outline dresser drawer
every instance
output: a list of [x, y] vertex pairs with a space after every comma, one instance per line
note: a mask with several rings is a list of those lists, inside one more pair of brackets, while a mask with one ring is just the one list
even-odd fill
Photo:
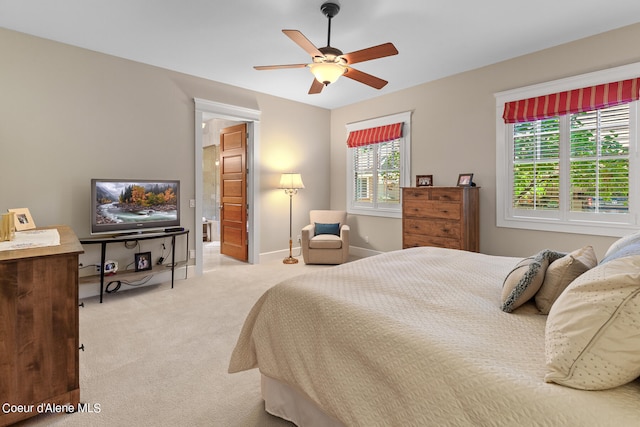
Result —
[[414, 234], [404, 234], [403, 248], [407, 248], [425, 246], [431, 246], [454, 249], [462, 249], [460, 239], [453, 239], [444, 237], [430, 236]]
[[407, 217], [426, 218], [435, 218], [456, 220], [460, 220], [461, 216], [461, 207], [459, 202], [448, 202], [422, 201], [414, 199], [409, 199], [404, 201], [403, 208], [403, 215]]
[[405, 201], [412, 200], [418, 200], [422, 202], [426, 200], [443, 201], [462, 201], [462, 189], [442, 188], [433, 187], [435, 188], [404, 188], [403, 195]]
[[449, 238], [460, 239], [461, 235], [461, 227], [459, 222], [455, 222], [444, 220], [430, 220], [406, 218], [403, 221], [403, 233], [411, 235], [411, 234], [428, 235], [440, 237], [445, 237]]

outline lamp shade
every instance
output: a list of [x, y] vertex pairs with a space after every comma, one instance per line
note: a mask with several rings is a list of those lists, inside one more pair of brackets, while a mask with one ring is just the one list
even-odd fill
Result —
[[285, 173], [281, 175], [279, 186], [278, 188], [283, 189], [300, 189], [305, 188], [300, 174], [296, 173]]
[[309, 66], [311, 70], [317, 81], [326, 85], [335, 82], [339, 77], [345, 73], [345, 67], [339, 63], [331, 62], [321, 62], [317, 63], [314, 63]]

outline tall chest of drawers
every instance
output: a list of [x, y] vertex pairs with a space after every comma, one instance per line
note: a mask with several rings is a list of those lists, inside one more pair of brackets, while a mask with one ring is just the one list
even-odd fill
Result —
[[403, 248], [422, 246], [433, 246], [479, 252], [479, 187], [412, 187], [402, 189], [402, 208]]

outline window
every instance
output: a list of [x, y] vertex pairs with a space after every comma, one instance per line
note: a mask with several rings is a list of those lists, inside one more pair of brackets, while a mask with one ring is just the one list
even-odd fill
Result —
[[[604, 105], [585, 111], [570, 110], [566, 113], [527, 121], [526, 114], [511, 123], [503, 123], [509, 120], [506, 105], [524, 96], [536, 96], [556, 90], [570, 90], [578, 84], [598, 84], [618, 78], [637, 77], [640, 73], [640, 66], [635, 66], [612, 70], [613, 78], [607, 73], [599, 73], [504, 93], [497, 94], [497, 226], [600, 235], [620, 236], [639, 228], [638, 217], [640, 203], [637, 149], [637, 129], [638, 89], [634, 84], [635, 100], [612, 106]], [[529, 105], [531, 115], [536, 115], [538, 106]], [[518, 108], [528, 110], [522, 103]]]
[[513, 153], [513, 182], [512, 207], [516, 210], [537, 210], [560, 211], [561, 181], [561, 146], [569, 146], [567, 185], [570, 199], [566, 208], [571, 212], [604, 213], [628, 213], [629, 179], [629, 128], [630, 104], [547, 119], [514, 124], [512, 137]]
[[[359, 131], [371, 131], [368, 139], [361, 144], [347, 148], [347, 211], [352, 214], [358, 214], [393, 217], [401, 218], [401, 206], [400, 201], [401, 187], [409, 185], [410, 177], [410, 113], [403, 113], [346, 125], [351, 137]], [[392, 133], [390, 139], [384, 137], [378, 138], [376, 130], [393, 124], [400, 124], [398, 134]], [[380, 139], [384, 139], [379, 142], [372, 142]]]

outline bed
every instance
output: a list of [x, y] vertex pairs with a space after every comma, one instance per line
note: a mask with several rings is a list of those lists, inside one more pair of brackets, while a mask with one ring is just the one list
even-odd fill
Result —
[[[589, 274], [579, 275], [556, 299], [549, 315], [540, 314], [533, 295], [524, 295], [526, 299], [504, 312], [504, 282], [524, 260], [441, 248], [425, 247], [394, 251], [289, 279], [266, 291], [249, 313], [230, 359], [229, 373], [258, 368], [262, 375], [262, 389], [266, 411], [302, 426], [403, 426], [572, 425], [623, 426], [640, 424], [640, 372], [627, 374], [621, 385], [588, 389], [553, 379], [554, 364], [566, 363], [567, 354], [549, 348], [554, 345], [575, 353], [575, 343], [566, 343], [576, 336], [563, 330], [566, 313], [556, 308], [573, 284]], [[640, 287], [640, 257], [626, 258], [631, 287]], [[640, 321], [625, 328], [630, 336], [621, 338], [640, 346]], [[536, 276], [570, 254], [562, 254], [539, 265]], [[628, 312], [640, 311], [637, 298], [627, 296]], [[640, 369], [640, 347], [628, 363]], [[558, 318], [557, 330], [549, 330], [549, 317]], [[588, 270], [601, 279], [600, 265]], [[514, 287], [523, 296], [522, 279]], [[531, 268], [521, 276], [531, 282]], [[568, 367], [581, 376], [584, 368]], [[541, 259], [532, 257], [532, 265]], [[577, 316], [568, 315], [569, 323]]]

